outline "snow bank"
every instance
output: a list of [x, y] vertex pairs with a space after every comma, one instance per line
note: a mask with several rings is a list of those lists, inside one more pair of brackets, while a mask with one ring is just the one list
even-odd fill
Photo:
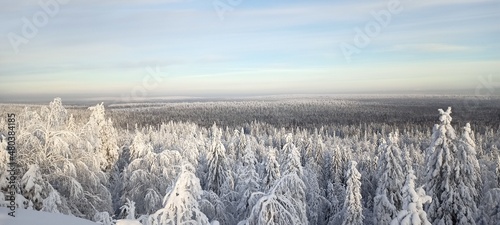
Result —
[[139, 221], [135, 220], [129, 220], [126, 219], [122, 220], [118, 220], [116, 224], [117, 225], [142, 225]]
[[[97, 225], [97, 223], [79, 218], [72, 216], [37, 211], [31, 210], [17, 209], [15, 218], [8, 215], [10, 210], [6, 208], [0, 208], [0, 225], [63, 225]], [[136, 225], [131, 223], [126, 225]]]

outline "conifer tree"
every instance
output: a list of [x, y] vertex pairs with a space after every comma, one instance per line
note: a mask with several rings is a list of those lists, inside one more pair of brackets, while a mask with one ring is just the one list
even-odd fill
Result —
[[477, 224], [483, 225], [498, 224], [498, 221], [500, 221], [500, 209], [499, 205], [500, 199], [500, 188], [492, 188], [483, 195], [482, 198], [480, 208], [480, 212], [478, 216], [478, 222]]
[[201, 197], [202, 191], [199, 180], [194, 173], [194, 167], [188, 163], [182, 164], [182, 170], [173, 187], [168, 190], [163, 202], [164, 207], [149, 217], [148, 221], [148, 225], [162, 225], [185, 224], [209, 225], [209, 222], [205, 214], [202, 213], [199, 208], [199, 201]]
[[104, 104], [102, 103], [92, 107], [88, 108], [92, 111], [89, 121], [87, 125], [87, 131], [95, 143], [96, 147], [96, 152], [99, 157], [101, 169], [106, 172], [110, 171], [118, 159], [117, 135], [111, 119], [106, 120]]
[[497, 187], [500, 188], [500, 156], [497, 156], [496, 165], [496, 169], [497, 183]]
[[214, 127], [212, 136], [211, 145], [207, 156], [208, 158], [208, 168], [207, 185], [207, 189], [212, 191], [220, 197], [224, 197], [221, 195], [224, 193], [229, 193], [234, 187], [234, 182], [230, 165], [228, 160], [226, 156], [226, 149], [221, 141], [221, 137], [222, 131]]
[[[38, 165], [35, 164], [30, 166], [28, 170], [23, 176], [21, 180], [21, 187], [23, 196], [33, 204], [33, 208], [40, 211], [43, 207], [43, 199], [42, 195], [44, 195], [44, 187], [45, 185]], [[31, 204], [26, 203], [26, 206]]]
[[476, 204], [479, 203], [480, 197], [479, 193], [482, 188], [482, 184], [480, 168], [476, 152], [476, 146], [475, 142], [473, 138], [473, 132], [469, 123], [467, 123], [465, 127], [462, 128], [462, 134], [459, 140], [458, 148], [459, 150], [457, 158], [460, 164], [460, 176], [462, 177], [461, 181], [467, 188], [470, 192], [470, 194]]
[[10, 159], [7, 149], [7, 140], [3, 141], [3, 136], [4, 135], [0, 134], [0, 202], [4, 201], [4, 194], [3, 192], [7, 191], [8, 183], [9, 171], [8, 173], [9, 167], [8, 165], [9, 161], [9, 157]]
[[431, 197], [426, 195], [424, 190], [421, 188], [415, 189], [415, 182], [416, 178], [414, 174], [413, 170], [410, 166], [404, 186], [402, 189], [403, 201], [403, 208], [398, 212], [397, 217], [392, 220], [391, 225], [432, 225], [428, 220], [427, 215], [423, 208], [423, 204], [428, 203], [432, 201]]
[[283, 175], [289, 174], [291, 173], [295, 173], [300, 177], [304, 176], [303, 175], [303, 169], [301, 164], [300, 153], [298, 149], [293, 142], [292, 134], [288, 134], [286, 138], [286, 143], [283, 148], [282, 151], [283, 155], [282, 156], [282, 163], [283, 161], [282, 171]]
[[349, 164], [349, 167], [346, 174], [347, 179], [346, 196], [343, 209], [344, 215], [343, 221], [342, 225], [363, 225], [363, 221], [364, 217], [362, 213], [363, 209], [362, 202], [361, 203], [362, 198], [361, 193], [361, 175], [356, 168], [357, 162], [352, 160]]
[[249, 202], [252, 194], [259, 191], [259, 176], [256, 170], [256, 161], [254, 153], [252, 149], [246, 148], [244, 151], [241, 167], [239, 170], [238, 182], [237, 183], [236, 190], [238, 193], [239, 198], [238, 202], [237, 207], [238, 214], [240, 219], [246, 218], [249, 214], [250, 208], [251, 206]]
[[426, 184], [427, 192], [432, 198], [432, 202], [427, 208], [430, 221], [435, 225], [447, 224], [475, 224], [474, 216], [475, 206], [473, 195], [473, 190], [464, 183], [463, 178], [465, 174], [463, 168], [464, 150], [460, 151], [458, 149], [455, 131], [451, 125], [452, 117], [450, 116], [451, 112], [451, 106], [445, 111], [440, 109], [440, 124], [435, 126], [431, 144], [427, 150], [427, 169]]
[[128, 201], [121, 207], [120, 208], [121, 211], [120, 214], [126, 214], [125, 219], [129, 219], [133, 220], [136, 219], [135, 216], [135, 202], [130, 200], [127, 197], [126, 201]]
[[270, 188], [275, 184], [273, 183], [281, 177], [280, 169], [280, 166], [276, 158], [276, 150], [271, 147], [269, 147], [267, 160], [265, 172], [266, 172], [263, 183], [265, 186], [267, 191]]
[[306, 212], [305, 193], [305, 186], [302, 180], [295, 173], [291, 173], [280, 178], [270, 190], [268, 194], [263, 194], [261, 198], [256, 203], [251, 212], [249, 217], [244, 224], [249, 225], [283, 225], [296, 224], [307, 225], [308, 223]]
[[400, 191], [402, 189], [404, 181], [404, 173], [402, 168], [403, 162], [401, 155], [401, 151], [398, 146], [397, 134], [390, 133], [390, 138], [387, 144], [384, 139], [381, 142], [381, 150], [378, 163], [377, 175], [378, 183], [374, 200], [374, 224], [388, 224], [396, 217], [398, 212], [402, 209], [402, 197]]

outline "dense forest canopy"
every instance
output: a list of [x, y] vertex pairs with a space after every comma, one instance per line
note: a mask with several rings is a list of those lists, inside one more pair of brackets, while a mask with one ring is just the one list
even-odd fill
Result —
[[[185, 102], [159, 102], [124, 104], [65, 105], [58, 97], [47, 105], [0, 105], [1, 114], [17, 113], [17, 142], [19, 207], [49, 212], [69, 214], [106, 224], [113, 224], [116, 219], [135, 219], [144, 224], [342, 224], [493, 224], [500, 219], [500, 160], [498, 147], [500, 143], [500, 100], [493, 98], [438, 97], [434, 98], [358, 97], [324, 97], [304, 98], [262, 99]], [[4, 194], [8, 189], [5, 180], [8, 160], [5, 141], [0, 142], [0, 205], [4, 205]], [[0, 121], [0, 133], [7, 134], [6, 122], [3, 117]]]

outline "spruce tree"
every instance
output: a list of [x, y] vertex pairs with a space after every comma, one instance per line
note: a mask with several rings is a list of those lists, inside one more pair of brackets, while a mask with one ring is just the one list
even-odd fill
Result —
[[239, 218], [240, 219], [246, 218], [249, 214], [251, 206], [249, 202], [251, 195], [255, 192], [259, 191], [259, 176], [256, 170], [256, 161], [255, 156], [253, 150], [249, 148], [245, 148], [243, 156], [242, 163], [239, 169], [238, 180], [236, 187], [236, 190], [239, 198], [237, 206], [237, 210]]
[[361, 175], [356, 168], [357, 162], [355, 161], [350, 161], [348, 169], [346, 174], [347, 182], [346, 193], [346, 197], [344, 203], [343, 211], [344, 213], [344, 217], [342, 225], [363, 225], [363, 221], [364, 217], [362, 213], [363, 208], [362, 203], [362, 197], [360, 192], [361, 190]]
[[461, 172], [462, 180], [466, 186], [470, 189], [471, 193], [471, 197], [474, 199], [475, 203], [479, 203], [480, 197], [480, 192], [482, 188], [482, 183], [480, 167], [477, 157], [476, 149], [476, 145], [473, 136], [473, 132], [469, 123], [467, 123], [465, 127], [462, 128], [463, 130], [458, 146], [459, 150], [458, 159], [460, 162], [461, 168]]
[[95, 106], [89, 108], [92, 112], [88, 122], [86, 126], [90, 136], [93, 140], [96, 147], [96, 152], [100, 161], [100, 166], [103, 171], [108, 172], [110, 171], [118, 159], [117, 134], [112, 122], [111, 119], [106, 120], [104, 104], [102, 103]]
[[208, 170], [207, 185], [207, 189], [212, 191], [220, 197], [224, 197], [221, 195], [224, 193], [229, 193], [234, 187], [234, 183], [231, 168], [228, 160], [226, 156], [226, 150], [221, 140], [222, 131], [214, 127], [212, 136], [213, 135], [210, 148], [207, 156], [208, 158]]
[[497, 156], [496, 163], [496, 171], [497, 183], [497, 187], [500, 188], [500, 156]]
[[199, 209], [199, 201], [201, 198], [202, 191], [199, 180], [194, 173], [195, 168], [189, 163], [185, 162], [182, 166], [181, 172], [173, 187], [168, 190], [163, 202], [164, 207], [149, 217], [148, 221], [148, 225], [159, 225], [182, 224], [189, 224], [208, 225], [209, 223], [208, 219], [204, 213]]
[[398, 146], [397, 134], [394, 136], [391, 132], [388, 144], [383, 139], [381, 142], [381, 150], [378, 163], [377, 175], [378, 183], [374, 200], [374, 224], [389, 224], [397, 216], [397, 212], [402, 209], [402, 197], [400, 191], [402, 189], [404, 181], [404, 173], [402, 168], [403, 162], [401, 155], [401, 151]]
[[295, 173], [291, 173], [280, 178], [270, 190], [268, 194], [261, 194], [262, 196], [255, 204], [250, 214], [249, 218], [241, 223], [239, 224], [254, 225], [286, 225], [295, 224], [308, 225], [308, 220], [306, 212], [305, 186], [302, 180]]
[[[43, 209], [43, 198], [46, 194], [44, 192], [45, 187], [45, 183], [43, 180], [41, 172], [40, 174], [40, 169], [38, 165], [35, 164], [30, 166], [28, 170], [23, 176], [21, 180], [21, 190], [23, 195], [26, 199], [32, 203], [34, 209], [39, 210]], [[26, 203], [26, 207], [27, 206], [32, 204]]]
[[403, 205], [402, 210], [399, 211], [396, 218], [394, 218], [390, 225], [432, 225], [428, 220], [427, 215], [423, 208], [423, 204], [428, 203], [432, 201], [431, 197], [426, 195], [423, 188], [419, 188], [415, 189], [415, 183], [416, 177], [412, 168], [410, 167], [407, 175], [405, 183], [402, 189]]
[[268, 190], [273, 186], [275, 181], [279, 179], [281, 176], [280, 170], [280, 166], [276, 158], [276, 150], [271, 147], [269, 147], [267, 161], [265, 171], [266, 172], [263, 183], [266, 188], [266, 190]]
[[470, 224], [475, 224], [474, 218], [475, 206], [473, 195], [473, 188], [468, 186], [464, 181], [471, 178], [466, 178], [467, 172], [464, 168], [464, 162], [467, 150], [459, 150], [456, 137], [455, 131], [451, 125], [452, 117], [450, 116], [451, 112], [451, 106], [445, 111], [440, 109], [440, 124], [435, 126], [432, 141], [427, 151], [427, 169], [426, 184], [427, 192], [432, 198], [432, 202], [427, 208], [430, 221], [435, 225]]
[[4, 201], [4, 196], [7, 191], [8, 186], [9, 186], [8, 182], [9, 172], [8, 173], [9, 167], [8, 165], [9, 161], [9, 157], [10, 159], [7, 149], [7, 140], [3, 141], [2, 134], [0, 134], [0, 202]]

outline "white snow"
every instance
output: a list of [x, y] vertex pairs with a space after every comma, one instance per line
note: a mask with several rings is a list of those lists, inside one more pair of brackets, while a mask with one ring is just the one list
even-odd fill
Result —
[[123, 220], [118, 220], [116, 224], [117, 225], [142, 225], [139, 221], [135, 220], [125, 219]]
[[[12, 217], [7, 214], [11, 211], [6, 208], [0, 207], [0, 225], [63, 225], [97, 225], [97, 223], [79, 218], [62, 214], [49, 213], [32, 210], [18, 209], [16, 211], [16, 217]], [[129, 225], [128, 223], [124, 225]]]

